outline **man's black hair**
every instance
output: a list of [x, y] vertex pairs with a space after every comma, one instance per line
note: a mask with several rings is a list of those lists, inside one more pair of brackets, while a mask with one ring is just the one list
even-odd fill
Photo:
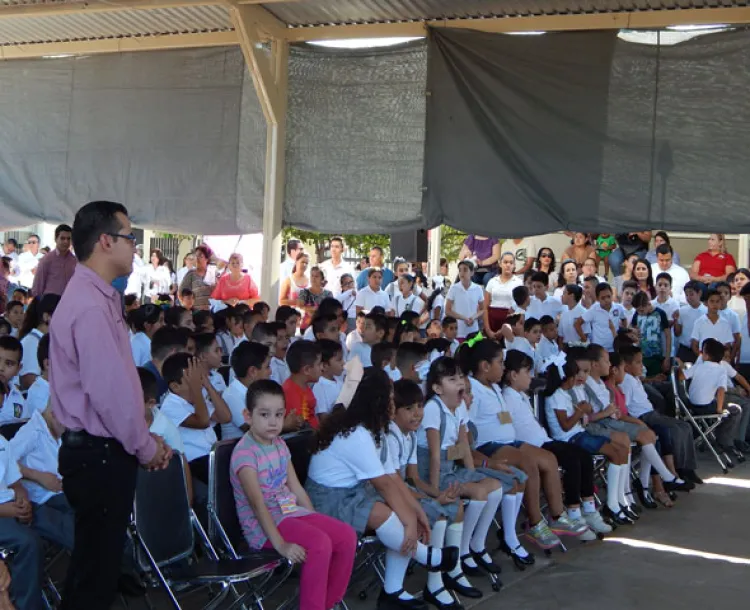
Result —
[[[88, 260], [93, 253], [95, 245], [102, 234], [119, 234], [122, 230], [122, 225], [116, 215], [119, 213], [128, 216], [128, 210], [123, 204], [107, 201], [93, 201], [80, 208], [75, 216], [72, 232], [72, 241], [74, 250], [79, 261], [84, 262]], [[113, 237], [115, 240], [123, 238]]]

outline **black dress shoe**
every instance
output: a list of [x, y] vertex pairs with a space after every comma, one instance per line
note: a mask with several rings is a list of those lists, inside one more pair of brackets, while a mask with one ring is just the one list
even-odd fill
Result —
[[445, 572], [442, 577], [445, 587], [450, 590], [455, 592], [464, 597], [476, 599], [483, 597], [482, 591], [472, 586], [466, 586], [459, 583], [458, 580], [461, 577], [454, 578]]
[[659, 506], [658, 505], [649, 492], [643, 489], [642, 485], [638, 484], [635, 487], [641, 505], [650, 510], [655, 509]]
[[485, 550], [478, 552], [471, 550], [470, 551], [471, 556], [480, 568], [492, 574], [497, 574], [501, 573], [501, 567], [496, 564], [490, 559], [490, 561], [486, 561], [483, 557], [486, 553], [489, 557], [489, 553]]
[[519, 570], [523, 570], [528, 566], [535, 565], [535, 558], [533, 554], [529, 553], [524, 557], [523, 557], [516, 553], [515, 549], [510, 549], [509, 545], [503, 540], [501, 540], [499, 549], [511, 558], [514, 564]]
[[416, 598], [406, 599], [400, 599], [399, 597], [404, 591], [403, 589], [389, 594], [383, 589], [378, 597], [377, 606], [378, 610], [427, 610], [427, 605], [425, 601]]
[[634, 522], [621, 511], [615, 514], [605, 503], [600, 512], [604, 518], [609, 520], [617, 525], [632, 525]]
[[674, 491], [689, 492], [695, 488], [695, 483], [691, 481], [685, 480], [681, 482], [677, 482], [677, 480], [672, 481], [666, 482], [668, 481], [663, 482], [664, 489], [667, 491]]
[[688, 473], [689, 480], [696, 484], [697, 485], [702, 485], [704, 482], [700, 476], [699, 476], [695, 470], [689, 470]]
[[620, 505], [621, 511], [623, 513], [633, 522], [637, 521], [640, 517], [637, 512], [634, 511], [630, 506], [626, 506]]
[[466, 559], [472, 558], [472, 554], [469, 553], [460, 557], [461, 561], [462, 572], [467, 575], [478, 575], [482, 573], [479, 567], [466, 564]]
[[442, 558], [440, 563], [434, 566], [432, 564], [432, 557], [433, 547], [428, 547], [428, 551], [427, 570], [433, 572], [446, 572], [454, 568], [459, 558], [459, 551], [458, 547], [445, 547], [441, 549]]
[[439, 600], [437, 596], [443, 592], [447, 592], [447, 587], [442, 587], [433, 593], [426, 586], [423, 591], [423, 600], [441, 610], [463, 610], [463, 606], [451, 596], [451, 603], [444, 603]]

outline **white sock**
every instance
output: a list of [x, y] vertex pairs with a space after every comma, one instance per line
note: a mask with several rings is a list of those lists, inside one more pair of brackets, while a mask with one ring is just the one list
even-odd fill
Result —
[[516, 500], [516, 517], [519, 515], [523, 505], [524, 492], [519, 492], [515, 494]]
[[583, 500], [582, 505], [584, 515], [585, 514], [592, 514], [597, 512], [595, 501], [593, 499], [589, 500]]
[[625, 487], [625, 496], [632, 496], [631, 482], [632, 460], [632, 451], [628, 455], [627, 469], [628, 475], [626, 478]]
[[[410, 562], [410, 558], [394, 550], [388, 549], [386, 552], [384, 581], [384, 589], [386, 593], [392, 594], [402, 589], [406, 573]], [[399, 597], [399, 599], [413, 599], [411, 595], [404, 591]]]
[[627, 464], [620, 465], [620, 472], [618, 482], [618, 501], [620, 505], [626, 507], [630, 504], [627, 499], [626, 494], [626, 484], [630, 476], [630, 472], [629, 468]]
[[[460, 556], [468, 555], [470, 551], [470, 544], [472, 536], [483, 509], [487, 503], [486, 501], [479, 501], [473, 500], [465, 507], [464, 516], [463, 529], [460, 547]], [[471, 567], [477, 567], [473, 559], [470, 556], [465, 559], [466, 564]]]
[[[404, 529], [403, 525], [394, 512], [390, 516], [376, 531], [376, 535], [386, 548], [399, 553], [404, 539]], [[414, 555], [414, 559], [422, 565], [427, 565], [428, 555], [428, 547], [418, 541]], [[438, 565], [442, 557], [442, 551], [438, 548], [434, 548], [432, 554], [432, 565]]]
[[580, 505], [579, 507], [573, 508], [569, 507], [567, 510], [568, 517], [572, 520], [578, 520], [582, 517]]
[[522, 494], [516, 494], [512, 495], [504, 495], [501, 502], [502, 522], [504, 539], [509, 548], [521, 557], [526, 557], [528, 554], [521, 544], [517, 536], [516, 528], [517, 524], [517, 507], [519, 507], [517, 500], [517, 496]]
[[[459, 523], [453, 523], [448, 527], [445, 538], [445, 547], [455, 546], [460, 548], [464, 526], [463, 522]], [[462, 572], [461, 561], [458, 557], [455, 567], [447, 573], [452, 577], [461, 585], [469, 587], [473, 586]]]
[[[487, 502], [481, 513], [470, 542], [471, 551], [478, 552], [486, 549], [486, 538], [502, 500], [503, 495], [502, 488], [498, 489], [488, 494]], [[488, 553], [484, 552], [483, 559], [488, 562], [492, 560]], [[515, 510], [515, 502], [514, 504], [514, 512]]]
[[646, 493], [649, 489], [651, 470], [651, 463], [647, 452], [643, 452], [641, 455], [640, 464], [640, 468], [639, 479], [644, 490]]
[[653, 444], [650, 444], [641, 446], [642, 455], [647, 456], [649, 462], [665, 482], [670, 482], [674, 481], [676, 477], [670, 472]]
[[[447, 525], [447, 520], [438, 520], [432, 528], [430, 542], [431, 546], [435, 548], [444, 548]], [[428, 571], [427, 576], [427, 588], [432, 594], [444, 587], [441, 572], [436, 572]], [[453, 599], [447, 591], [443, 591], [436, 596], [439, 602], [446, 604], [451, 604]]]
[[621, 511], [618, 499], [619, 486], [620, 466], [610, 463], [607, 469], [607, 506], [613, 513], [617, 514]]

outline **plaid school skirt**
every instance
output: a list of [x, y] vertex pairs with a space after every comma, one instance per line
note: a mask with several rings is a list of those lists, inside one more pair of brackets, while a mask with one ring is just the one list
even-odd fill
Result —
[[304, 486], [315, 509], [320, 512], [350, 525], [361, 535], [367, 530], [367, 522], [374, 506], [377, 502], [386, 503], [369, 481], [361, 482], [351, 488], [339, 487], [330, 487], [318, 484], [309, 477]]

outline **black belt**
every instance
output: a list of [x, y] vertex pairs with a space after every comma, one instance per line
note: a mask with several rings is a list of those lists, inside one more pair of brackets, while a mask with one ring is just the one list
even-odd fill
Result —
[[120, 442], [111, 437], [102, 437], [93, 435], [84, 430], [66, 430], [62, 435], [62, 444], [67, 448], [73, 449], [86, 448], [90, 448], [113, 449], [125, 453], [125, 451]]

